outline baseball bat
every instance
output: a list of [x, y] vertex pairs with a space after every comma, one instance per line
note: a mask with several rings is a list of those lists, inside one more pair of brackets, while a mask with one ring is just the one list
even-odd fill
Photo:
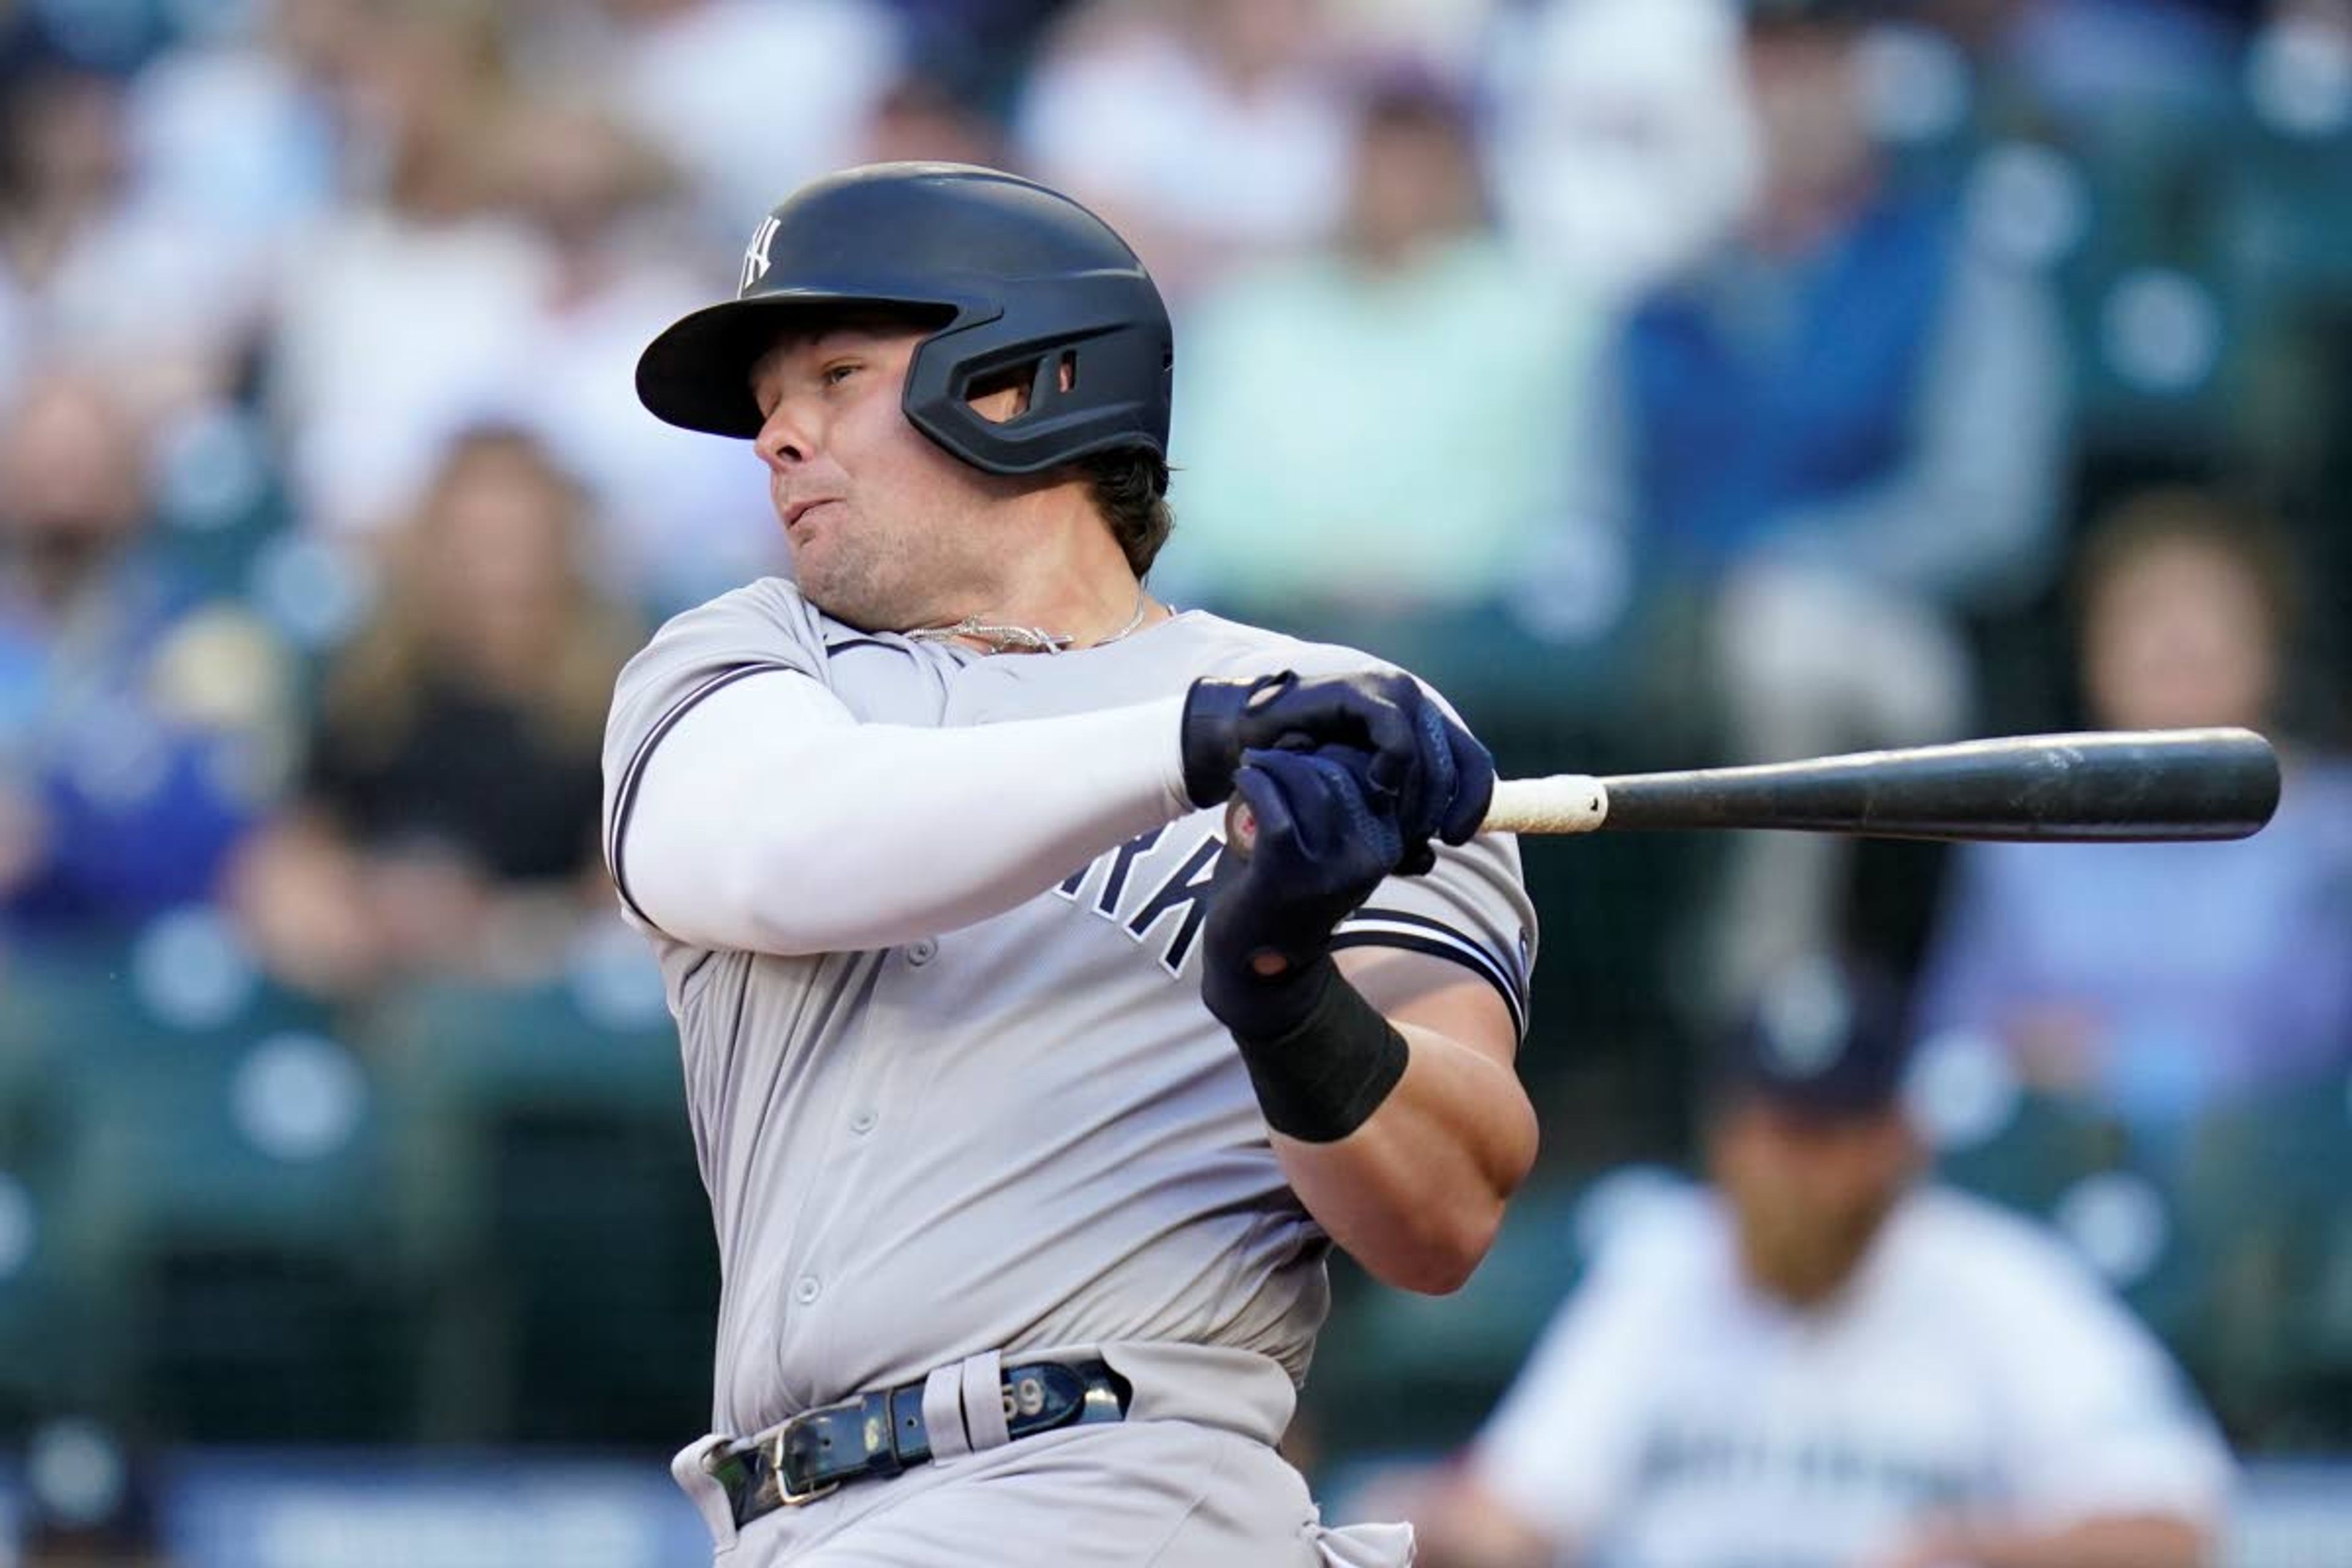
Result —
[[[2267, 740], [2243, 729], [2186, 729], [2021, 736], [1839, 755], [1789, 763], [1601, 777], [1579, 774], [1498, 780], [1481, 832], [1573, 835], [1608, 829], [1777, 829], [1901, 839], [2068, 841], [2223, 840], [2248, 837], [2270, 821], [2281, 791], [2278, 761]], [[1228, 841], [1248, 852], [1255, 825], [1238, 796], [1228, 810]]]
[[2268, 822], [2277, 805], [2281, 783], [2276, 755], [2263, 736], [2242, 729], [2189, 729], [2019, 736], [1832, 756], [1782, 763], [1603, 777], [1565, 775], [1498, 781], [1482, 831], [1549, 834], [1624, 829], [1780, 829], [1903, 839], [2073, 841], [2222, 840], [2248, 837]]

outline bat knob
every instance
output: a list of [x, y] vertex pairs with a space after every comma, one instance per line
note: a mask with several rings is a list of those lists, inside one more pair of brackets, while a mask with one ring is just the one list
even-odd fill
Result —
[[1224, 816], [1225, 840], [1229, 850], [1244, 859], [1254, 851], [1257, 826], [1253, 810], [1241, 796], [1235, 795], [1228, 802]]

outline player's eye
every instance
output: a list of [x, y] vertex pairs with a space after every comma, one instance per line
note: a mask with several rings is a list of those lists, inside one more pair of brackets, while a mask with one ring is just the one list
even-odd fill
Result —
[[820, 372], [820, 380], [823, 384], [830, 386], [840, 384], [859, 368], [856, 363], [844, 362], [828, 365]]

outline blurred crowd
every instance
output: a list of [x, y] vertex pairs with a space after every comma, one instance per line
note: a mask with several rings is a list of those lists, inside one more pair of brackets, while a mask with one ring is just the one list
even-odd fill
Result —
[[[377, 1080], [433, 986], [574, 987], [593, 1021], [642, 981], [596, 856], [597, 742], [614, 672], [660, 617], [787, 562], [751, 455], [656, 423], [634, 401], [635, 354], [669, 320], [728, 291], [763, 210], [805, 177], [871, 158], [950, 158], [1027, 171], [1091, 203], [1138, 244], [1177, 314], [1176, 534], [1154, 585], [1166, 596], [1370, 647], [1433, 679], [1517, 773], [1751, 762], [2032, 728], [2252, 724], [2279, 739], [2288, 778], [2278, 823], [2249, 844], [1881, 852], [1796, 837], [1528, 848], [1549, 938], [1539, 1014], [1522, 1064], [1547, 1117], [1547, 1180], [1573, 1191], [1619, 1160], [1685, 1163], [1696, 1143], [1696, 1049], [1794, 962], [1854, 951], [1915, 985], [1916, 1112], [1953, 1177], [2058, 1222], [2185, 1360], [2241, 1444], [2352, 1443], [2352, 773], [2340, 759], [2352, 561], [2352, 4], [2345, 0], [14, 0], [0, 27], [0, 997], [75, 973], [184, 1000], [226, 966], [359, 1047], [290, 1084]], [[10, 1192], [73, 1194], [77, 1156], [0, 1123]], [[5, 1074], [38, 1088], [54, 1055], [108, 1048], [68, 1006]], [[1509, 1356], [1522, 1352], [1552, 1293], [1502, 1313]]]

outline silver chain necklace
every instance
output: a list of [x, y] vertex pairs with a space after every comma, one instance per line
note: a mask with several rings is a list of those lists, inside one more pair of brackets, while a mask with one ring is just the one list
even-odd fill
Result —
[[[987, 623], [972, 615], [950, 626], [914, 629], [904, 634], [911, 641], [937, 642], [966, 637], [987, 643], [991, 653], [1035, 652], [1056, 654], [1071, 649], [1075, 639], [1068, 635], [1051, 633], [1034, 627]], [[1100, 647], [1125, 638], [1141, 626], [1146, 612], [1147, 601], [1142, 584], [1139, 581], [1133, 612], [1125, 626], [1088, 647]]]

